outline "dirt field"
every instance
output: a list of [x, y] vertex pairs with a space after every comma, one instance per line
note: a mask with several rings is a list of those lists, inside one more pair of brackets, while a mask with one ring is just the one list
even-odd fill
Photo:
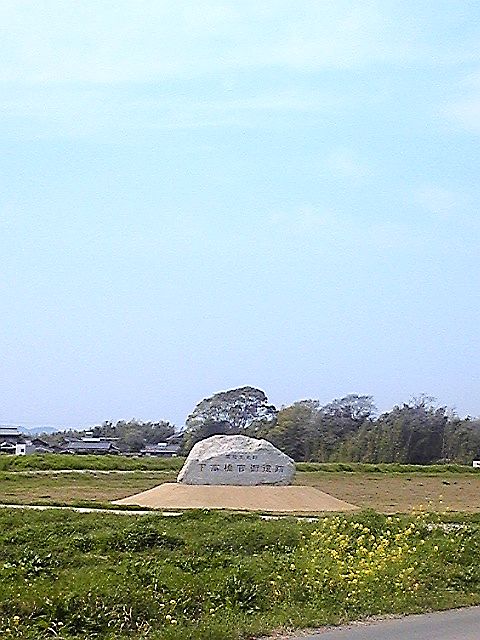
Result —
[[355, 506], [312, 487], [300, 486], [197, 486], [174, 483], [164, 483], [164, 484], [133, 496], [115, 502], [116, 504], [135, 505], [165, 510], [194, 509], [219, 509], [285, 513], [309, 513], [347, 511], [357, 510]]
[[446, 510], [472, 512], [480, 512], [480, 474], [439, 474], [435, 475], [417, 474], [329, 473], [310, 472], [297, 475], [296, 482], [317, 488], [333, 495], [338, 498], [365, 508], [373, 508], [379, 511], [388, 513], [409, 512], [420, 508], [435, 511], [442, 511]]
[[[475, 512], [480, 511], [480, 474], [403, 474], [302, 472], [296, 475], [295, 484], [314, 487], [339, 499], [363, 508], [372, 508], [385, 513], [408, 512], [421, 507], [425, 509]], [[83, 473], [70, 473], [32, 474], [8, 473], [0, 474], [0, 502], [31, 504], [68, 503], [83, 501], [109, 502], [130, 496], [166, 482], [173, 482], [176, 474], [171, 472], [113, 472], [109, 473], [87, 472]]]

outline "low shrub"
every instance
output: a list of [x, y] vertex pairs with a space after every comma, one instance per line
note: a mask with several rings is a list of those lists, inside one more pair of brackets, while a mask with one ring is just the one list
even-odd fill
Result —
[[375, 463], [336, 462], [328, 463], [306, 462], [300, 462], [296, 464], [297, 471], [308, 472], [329, 472], [368, 473], [381, 473], [385, 474], [392, 473], [419, 473], [436, 474], [451, 473], [455, 474], [462, 473], [479, 473], [478, 469], [468, 465], [452, 464], [442, 464], [420, 465], [392, 463]]
[[86, 455], [64, 454], [34, 454], [26, 456], [0, 455], [0, 471], [54, 470], [127, 470], [175, 471], [180, 469], [185, 459], [179, 457], [169, 458], [143, 457], [129, 457], [118, 455]]

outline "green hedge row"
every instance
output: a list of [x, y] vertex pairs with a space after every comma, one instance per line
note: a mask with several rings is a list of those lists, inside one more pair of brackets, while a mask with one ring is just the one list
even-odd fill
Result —
[[[129, 457], [114, 455], [35, 454], [26, 456], [0, 455], [0, 471], [51, 470], [116, 470], [133, 471], [137, 470], [160, 471], [178, 471], [184, 462], [184, 458]], [[366, 463], [327, 463], [301, 462], [297, 464], [297, 471], [308, 472], [341, 472], [402, 473], [480, 473], [480, 469], [469, 466], [456, 464], [418, 465], [391, 463], [372, 464]]]

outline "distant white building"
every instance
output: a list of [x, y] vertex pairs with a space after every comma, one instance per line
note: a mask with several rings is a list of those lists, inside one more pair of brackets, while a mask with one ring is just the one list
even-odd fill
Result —
[[49, 453], [53, 453], [57, 450], [53, 447], [52, 447], [42, 440], [38, 438], [32, 439], [25, 439], [17, 443], [15, 447], [15, 455], [24, 455]]

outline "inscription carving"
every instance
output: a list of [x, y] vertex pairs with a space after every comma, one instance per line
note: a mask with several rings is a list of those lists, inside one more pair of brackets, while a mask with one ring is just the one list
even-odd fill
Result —
[[188, 484], [237, 485], [259, 485], [264, 484], [281, 485], [290, 484], [295, 470], [295, 462], [267, 441], [238, 435], [236, 436], [213, 436], [196, 444], [190, 453], [178, 477], [178, 481]]
[[[250, 473], [270, 473], [283, 474], [285, 469], [284, 465], [258, 464], [250, 464], [249, 466], [245, 464], [236, 464], [235, 466], [231, 463], [225, 463], [223, 466], [223, 471], [230, 473], [236, 470], [241, 473], [245, 472]], [[219, 464], [210, 464], [209, 467], [211, 472], [216, 472], [220, 471], [221, 467]], [[206, 463], [198, 463], [199, 472], [203, 472], [207, 465]]]

